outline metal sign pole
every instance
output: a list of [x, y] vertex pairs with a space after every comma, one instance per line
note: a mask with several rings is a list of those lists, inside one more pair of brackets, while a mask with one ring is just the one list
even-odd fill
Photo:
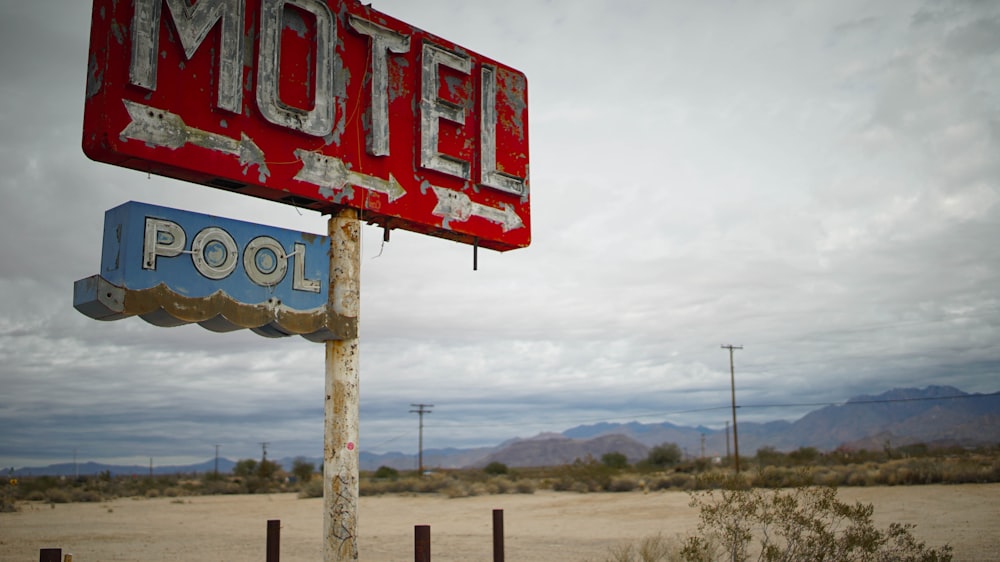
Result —
[[352, 338], [326, 341], [324, 449], [324, 562], [358, 561], [357, 532], [357, 514], [359, 491], [359, 341], [356, 329], [360, 306], [360, 222], [357, 209], [342, 209], [329, 219], [328, 230], [331, 241], [329, 303], [332, 315], [355, 320], [355, 330]]

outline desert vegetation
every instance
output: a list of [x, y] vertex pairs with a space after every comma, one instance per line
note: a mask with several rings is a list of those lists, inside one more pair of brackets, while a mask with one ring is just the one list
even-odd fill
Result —
[[[361, 472], [360, 495], [409, 494], [440, 494], [453, 498], [493, 494], [529, 494], [538, 489], [582, 493], [676, 490], [695, 491], [713, 487], [713, 479], [733, 474], [733, 468], [728, 460], [684, 459], [678, 446], [668, 443], [651, 449], [647, 458], [630, 465], [624, 455], [615, 452], [554, 467], [513, 468], [496, 461], [481, 468], [436, 470], [424, 474], [382, 466], [378, 470]], [[890, 486], [1000, 482], [1000, 447], [970, 449], [944, 449], [913, 445], [876, 451], [847, 451], [821, 452], [809, 447], [787, 452], [762, 447], [754, 457], [741, 457], [742, 476], [750, 487], [775, 489], [793, 487], [806, 483], [827, 486]], [[0, 479], [0, 510], [15, 510], [19, 501], [52, 503], [97, 502], [118, 497], [176, 497], [219, 494], [297, 493], [302, 497], [322, 496], [322, 481], [314, 465], [298, 458], [288, 469], [270, 460], [242, 459], [229, 474], [115, 475], [108, 472], [79, 478], [42, 476]]]
[[611, 548], [604, 562], [670, 562], [749, 561], [774, 562], [792, 560], [829, 561], [881, 561], [946, 562], [952, 560], [952, 548], [948, 545], [929, 547], [913, 535], [913, 525], [892, 523], [883, 529], [876, 526], [873, 520], [874, 506], [860, 502], [852, 504], [839, 500], [836, 487], [805, 484], [778, 490], [766, 490], [751, 486], [750, 479], [735, 475], [723, 476], [714, 474], [703, 478], [702, 490], [690, 492], [691, 506], [699, 509], [698, 532], [669, 538], [657, 535]]

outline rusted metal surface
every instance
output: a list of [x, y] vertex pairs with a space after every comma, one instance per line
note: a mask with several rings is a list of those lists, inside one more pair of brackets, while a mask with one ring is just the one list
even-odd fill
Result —
[[204, 298], [184, 298], [162, 285], [146, 290], [127, 290], [111, 284], [100, 276], [92, 276], [76, 282], [75, 289], [76, 308], [86, 315], [99, 320], [114, 320], [135, 316], [157, 326], [170, 327], [196, 323], [209, 330], [220, 333], [243, 329], [249, 329], [264, 337], [283, 337], [298, 335], [311, 341], [319, 342], [350, 337], [357, 333], [357, 319], [343, 317], [326, 310], [314, 312], [300, 312], [283, 307], [273, 301], [255, 304], [239, 303], [223, 293], [216, 293]]
[[392, 228], [401, 228], [498, 250], [521, 248], [531, 243], [527, 80], [522, 72], [379, 12], [356, 0], [94, 0], [85, 106], [83, 148], [95, 160], [327, 212], [346, 207], [360, 210], [362, 220]]
[[[359, 341], [356, 337], [326, 342], [324, 472], [324, 561], [329, 562], [358, 561], [357, 528], [357, 516], [359, 491]], [[329, 220], [329, 236], [331, 241], [329, 306], [333, 314], [357, 321], [360, 311], [360, 255], [361, 251], [360, 224], [355, 210], [345, 208]]]

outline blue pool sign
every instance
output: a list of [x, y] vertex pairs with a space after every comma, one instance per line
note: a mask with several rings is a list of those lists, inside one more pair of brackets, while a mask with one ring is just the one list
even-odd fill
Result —
[[110, 321], [137, 315], [155, 325], [167, 327], [195, 323], [218, 333], [248, 328], [268, 338], [299, 335], [315, 342], [356, 337], [357, 318], [337, 317], [328, 308], [330, 241], [327, 237], [146, 204], [129, 202], [106, 212], [100, 274], [77, 281], [74, 287], [74, 307], [91, 318]]

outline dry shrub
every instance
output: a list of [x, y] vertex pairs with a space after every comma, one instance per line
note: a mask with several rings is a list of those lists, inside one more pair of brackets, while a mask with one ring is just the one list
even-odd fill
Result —
[[490, 480], [487, 485], [488, 493], [491, 494], [506, 494], [510, 492], [514, 485], [512, 481], [504, 477], [499, 477]]
[[51, 504], [64, 503], [69, 503], [71, 500], [71, 496], [66, 490], [60, 489], [50, 489], [45, 492], [46, 501]]
[[683, 545], [680, 539], [667, 539], [660, 535], [643, 538], [637, 543], [624, 544], [611, 548], [605, 562], [671, 562], [683, 560], [681, 553]]
[[620, 477], [618, 478], [613, 478], [611, 481], [607, 491], [612, 492], [631, 492], [639, 487], [638, 481], [633, 478], [625, 477]]
[[439, 491], [449, 498], [456, 498], [471, 497], [488, 494], [488, 491], [485, 485], [481, 483], [471, 483], [458, 481], [454, 481]]
[[519, 494], [534, 494], [536, 487], [532, 482], [525, 480], [521, 480], [516, 483], [514, 491]]
[[80, 503], [93, 503], [102, 501], [103, 499], [101, 494], [92, 490], [74, 490], [70, 495], [70, 501]]
[[[318, 479], [312, 479], [304, 485], [300, 490], [298, 496], [300, 499], [315, 498], [323, 497], [323, 481]], [[362, 493], [361, 495], [366, 495]]]
[[753, 551], [759, 553], [758, 560], [767, 561], [792, 560], [835, 560], [839, 561], [904, 560], [916, 562], [945, 562], [951, 560], [951, 548], [947, 545], [933, 550], [914, 538], [911, 532], [913, 525], [892, 524], [885, 530], [875, 528], [872, 517], [875, 508], [870, 504], [846, 504], [837, 498], [835, 488], [802, 485], [790, 490], [765, 490], [749, 487], [748, 480], [734, 477], [723, 482], [720, 491], [692, 493], [691, 505], [700, 509], [699, 536], [689, 536], [682, 552], [685, 560], [704, 560], [711, 544], [709, 537], [715, 537], [726, 553], [723, 560], [748, 561]]

